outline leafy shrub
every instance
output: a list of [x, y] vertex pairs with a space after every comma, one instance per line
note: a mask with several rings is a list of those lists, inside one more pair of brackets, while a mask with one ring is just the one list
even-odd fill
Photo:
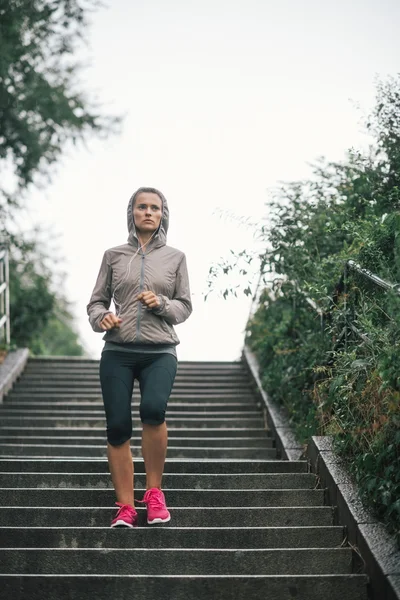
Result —
[[[248, 324], [246, 341], [258, 358], [266, 392], [288, 409], [292, 423], [300, 439], [304, 442], [313, 434], [333, 435], [337, 450], [346, 461], [359, 487], [361, 498], [400, 540], [400, 293], [386, 291], [352, 269], [347, 269], [343, 278], [344, 266], [350, 258], [387, 281], [400, 282], [400, 77], [378, 85], [377, 106], [366, 127], [376, 138], [367, 156], [351, 151], [344, 163], [318, 163], [311, 181], [290, 183], [278, 191], [267, 207], [271, 222], [261, 231], [267, 250], [261, 258], [263, 289], [257, 309]], [[322, 334], [319, 314], [311, 307], [312, 301], [324, 314]]]

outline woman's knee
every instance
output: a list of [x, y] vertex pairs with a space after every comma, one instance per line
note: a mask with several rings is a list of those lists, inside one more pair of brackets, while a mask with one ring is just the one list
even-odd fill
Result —
[[164, 407], [156, 406], [142, 406], [140, 413], [141, 421], [143, 424], [156, 425], [160, 425], [165, 422], [165, 411]]
[[132, 434], [132, 425], [123, 423], [107, 425], [107, 439], [110, 445], [115, 446], [120, 446], [131, 438]]

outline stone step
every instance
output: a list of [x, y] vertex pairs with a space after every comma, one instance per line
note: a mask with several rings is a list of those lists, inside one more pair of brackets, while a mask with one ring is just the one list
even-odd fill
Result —
[[[169, 508], [171, 512], [171, 521], [162, 527], [255, 527], [322, 526], [333, 526], [333, 509], [327, 506], [301, 507], [207, 507], [175, 507], [171, 505]], [[91, 507], [28, 507], [0, 506], [0, 526], [30, 527], [108, 527], [115, 514], [116, 507], [109, 506], [101, 507], [97, 506]], [[138, 522], [142, 527], [146, 522], [146, 509], [138, 507]]]
[[[0, 414], [6, 414], [17, 411], [20, 413], [27, 412], [31, 414], [33, 410], [48, 411], [53, 411], [76, 412], [80, 414], [86, 411], [92, 413], [95, 411], [104, 412], [104, 407], [103, 402], [95, 401], [90, 402], [84, 401], [72, 401], [56, 400], [52, 402], [10, 402], [6, 402], [0, 406]], [[168, 403], [168, 412], [186, 412], [205, 413], [235, 413], [240, 412], [241, 414], [249, 412], [252, 414], [261, 414], [256, 404], [246, 402], [238, 403], [209, 403], [205, 402], [201, 403], [184, 403], [177, 401], [172, 401]], [[136, 405], [136, 398], [132, 403]]]
[[[58, 385], [60, 383], [68, 383], [72, 379], [75, 384], [92, 382], [97, 384], [99, 381], [99, 371], [87, 372], [78, 372], [71, 373], [69, 370], [64, 372], [45, 371], [41, 373], [24, 371], [18, 381], [23, 381], [30, 384], [35, 383], [46, 383], [51, 382]], [[224, 384], [228, 386], [237, 385], [249, 386], [249, 381], [246, 374], [214, 375], [211, 374], [206, 376], [204, 374], [190, 375], [177, 373], [175, 380], [175, 385], [180, 384], [184, 384], [195, 385], [199, 384], [203, 385], [208, 384], [211, 386]]]
[[[256, 489], [312, 489], [316, 488], [317, 478], [313, 473], [268, 473], [248, 474], [244, 473], [236, 474], [212, 474], [200, 473], [196, 474], [180, 473], [170, 473], [164, 475], [162, 484], [164, 491], [172, 488], [179, 489], [206, 489], [210, 490], [219, 489], [243, 489], [247, 490]], [[18, 473], [0, 472], [0, 488], [104, 488], [113, 489], [110, 473], [28, 473], [24, 472]], [[145, 475], [135, 473], [135, 487], [139, 489], [145, 487]]]
[[[180, 428], [168, 427], [168, 432], [170, 439], [175, 438], [186, 438], [194, 437], [203, 439], [218, 438], [261, 438], [271, 436], [271, 431], [261, 428], [216, 428], [208, 427], [207, 429], [203, 428]], [[105, 432], [105, 427], [94, 428], [75, 427], [57, 428], [52, 429], [37, 427], [4, 427], [0, 426], [0, 435], [13, 437], [21, 435], [26, 439], [51, 435], [52, 437], [74, 436], [87, 438], [91, 436], [99, 436], [103, 439]], [[132, 435], [137, 437], [141, 436], [142, 428], [138, 427], [133, 429]]]
[[196, 548], [182, 549], [154, 548], [135, 549], [127, 548], [107, 548], [77, 549], [69, 550], [60, 548], [44, 549], [1, 549], [1, 570], [3, 574], [11, 573], [60, 574], [97, 574], [106, 575], [117, 574], [126, 575], [134, 572], [142, 574], [165, 575], [246, 575], [346, 574], [351, 572], [352, 564], [351, 548], [285, 549], [200, 549]]
[[[105, 427], [105, 418], [74, 416], [55, 417], [49, 416], [8, 416], [2, 416], [1, 422], [5, 426], [14, 427], [32, 425], [36, 424], [45, 425], [49, 428], [72, 427], [78, 425], [85, 428], [96, 427]], [[190, 427], [203, 427], [205, 430], [209, 424], [212, 428], [219, 427], [227, 428], [231, 427], [235, 428], [240, 427], [260, 428], [264, 426], [263, 420], [259, 417], [258, 418], [236, 417], [237, 418], [229, 417], [222, 418], [212, 417], [204, 417], [200, 418], [184, 416], [179, 417], [174, 415], [167, 419], [168, 426], [185, 428]], [[139, 415], [136, 414], [135, 422], [140, 423]]]
[[[56, 366], [53, 368], [44, 367], [40, 368], [26, 367], [20, 378], [28, 378], [33, 380], [48, 379], [65, 379], [78, 377], [82, 379], [86, 378], [90, 378], [99, 380], [100, 375], [99, 366], [88, 368], [64, 368]], [[206, 371], [199, 369], [195, 370], [181, 369], [179, 367], [174, 381], [179, 381], [198, 382], [196, 381], [224, 382], [231, 383], [236, 381], [249, 383], [248, 374], [242, 370], [216, 370]]]
[[[172, 459], [167, 457], [164, 470], [164, 474], [175, 473], [182, 473], [195, 474], [199, 473], [214, 474], [247, 474], [270, 473], [308, 473], [308, 464], [306, 460], [296, 461], [270, 460], [236, 459], [232, 460], [210, 459]], [[53, 473], [108, 473], [108, 462], [103, 458], [98, 459], [77, 457], [60, 459], [20, 458], [5, 459], [0, 457], [0, 472]], [[143, 459], [134, 460], [134, 467], [136, 475], [145, 473]]]
[[[43, 380], [52, 381], [65, 380], [72, 379], [76, 377], [83, 381], [89, 378], [94, 381], [99, 381], [100, 375], [100, 371], [99, 367], [88, 369], [70, 369], [55, 367], [52, 369], [45, 368], [39, 369], [30, 369], [26, 368], [20, 376], [19, 380], [27, 379], [31, 381]], [[249, 380], [248, 375], [242, 371], [215, 371], [205, 372], [201, 370], [178, 370], [175, 377], [175, 382], [186, 382], [192, 385], [203, 382], [203, 384], [209, 381], [214, 383], [225, 382], [229, 384], [233, 382], [238, 382], [249, 385]]]
[[[73, 365], [86, 364], [95, 365], [99, 363], [99, 359], [95, 359], [78, 356], [45, 356], [35, 356], [29, 357], [28, 364], [40, 364], [51, 365], [56, 363]], [[183, 360], [178, 362], [181, 368], [188, 368], [199, 367], [207, 370], [213, 367], [220, 368], [218, 367], [235, 368], [239, 367], [243, 369], [243, 364], [240, 360], [236, 361], [187, 361]]]
[[[19, 401], [29, 401], [29, 398], [34, 398], [41, 401], [48, 400], [50, 397], [56, 399], [71, 399], [70, 396], [75, 397], [79, 399], [84, 398], [91, 400], [97, 398], [102, 399], [101, 386], [69, 386], [57, 387], [51, 386], [45, 387], [16, 385], [9, 397]], [[202, 400], [208, 402], [210, 398], [212, 402], [216, 400], [224, 404], [232, 402], [244, 402], [256, 404], [256, 398], [245, 388], [242, 389], [234, 387], [227, 389], [217, 389], [209, 387], [189, 389], [186, 385], [181, 388], [174, 387], [169, 398], [173, 400], [178, 400], [182, 402], [195, 401], [199, 402]], [[138, 385], [134, 390], [133, 396], [139, 398], [140, 396]]]
[[[105, 444], [95, 445], [83, 445], [69, 444], [48, 446], [40, 444], [6, 444], [0, 443], [0, 456], [4, 457], [23, 456], [51, 457], [55, 458], [67, 456], [98, 457], [103, 457], [107, 456], [107, 448]], [[243, 447], [239, 448], [223, 447], [214, 448], [201, 446], [195, 447], [177, 447], [168, 446], [167, 456], [177, 458], [218, 458], [222, 459], [227, 458], [271, 459], [276, 458], [276, 449], [272, 448], [247, 448]], [[142, 454], [141, 448], [132, 446], [132, 454], [134, 458], [140, 458]]]
[[[235, 374], [240, 373], [246, 375], [248, 371], [241, 361], [230, 363], [229, 362], [214, 364], [213, 363], [182, 361], [178, 359], [178, 373], [197, 372], [208, 374], [224, 372], [225, 371], [230, 374]], [[94, 360], [90, 363], [62, 361], [45, 360], [40, 362], [36, 359], [39, 357], [31, 357], [35, 360], [28, 359], [26, 370], [34, 372], [44, 370], [61, 370], [78, 371], [82, 369], [89, 370], [98, 370], [100, 365], [100, 359]]]
[[[15, 389], [34, 389], [46, 391], [49, 387], [55, 390], [66, 388], [68, 389], [75, 388], [81, 389], [90, 388], [94, 390], [101, 389], [99, 377], [90, 379], [86, 378], [81, 380], [69, 377], [61, 380], [52, 377], [40, 379], [31, 379], [27, 377], [23, 377], [16, 382]], [[240, 390], [246, 393], [249, 388], [249, 381], [224, 382], [212, 381], [203, 379], [201, 381], [185, 380], [175, 380], [173, 390], [183, 390], [188, 391], [192, 390], [197, 391], [209, 391], [214, 390], [218, 392]]]
[[[274, 448], [274, 440], [270, 437], [264, 436], [259, 438], [251, 437], [230, 437], [213, 438], [209, 437], [192, 437], [186, 438], [169, 435], [168, 443], [168, 447], [172, 449], [186, 447], [202, 447], [217, 448], [221, 447], [226, 448]], [[89, 445], [106, 445], [106, 436], [91, 436], [90, 434], [86, 436], [44, 436], [28, 437], [23, 435], [17, 436], [6, 436], [0, 435], [0, 444], [16, 444], [20, 445], [26, 443], [38, 445], [77, 445], [82, 446]], [[133, 436], [131, 439], [131, 447], [137, 447], [141, 445], [141, 436]]]
[[136, 527], [134, 534], [128, 529], [97, 528], [93, 527], [72, 528], [46, 527], [41, 528], [17, 527], [0, 527], [0, 548], [168, 548], [241, 548], [245, 549], [272, 548], [333, 548], [341, 546], [344, 536], [344, 529], [338, 526], [304, 527], [224, 527], [207, 528], [151, 527]]
[[[287, 489], [260, 490], [222, 489], [218, 488], [211, 490], [179, 489], [170, 489], [165, 491], [167, 506], [182, 507], [204, 506], [211, 507], [297, 507], [306, 506], [311, 507], [324, 505], [324, 490], [319, 489], [309, 490], [297, 489], [293, 490]], [[66, 487], [61, 489], [57, 488], [38, 489], [34, 488], [0, 488], [0, 495], [3, 505], [28, 507], [71, 507], [112, 506], [115, 501], [115, 492], [111, 489], [87, 489]], [[135, 496], [137, 500], [142, 499], [146, 488], [139, 489], [135, 484]]]
[[[60, 358], [62, 357], [30, 357], [27, 363], [27, 368], [36, 370], [46, 368], [50, 370], [54, 370], [58, 368], [71, 369], [98, 369], [99, 365], [99, 360], [93, 359], [81, 359], [77, 358], [74, 360], [70, 357]], [[225, 371], [230, 372], [247, 372], [241, 361], [233, 362], [226, 361], [216, 362], [197, 361], [197, 362], [179, 360], [178, 365], [179, 371], [208, 373]]]
[[58, 577], [31, 575], [0, 575], [0, 586], [4, 593], [4, 597], [17, 600], [82, 600], [89, 598], [100, 600], [126, 600], [132, 597], [133, 589], [136, 597], [149, 598], [158, 598], [164, 600], [259, 600], [322, 600], [367, 600], [367, 577], [363, 575], [312, 575], [273, 576], [241, 575], [197, 576], [183, 576], [141, 575], [131, 574], [126, 576], [66, 575]]
[[[236, 373], [246, 374], [247, 371], [242, 362], [219, 364], [209, 364], [201, 362], [193, 363], [178, 360], [178, 373], [199, 373], [209, 375], [209, 374], [226, 372], [228, 374], [238, 374]], [[99, 371], [100, 360], [94, 360], [90, 363], [62, 361], [51, 361], [45, 360], [41, 362], [29, 359], [26, 366], [26, 370], [32, 372], [38, 372], [43, 370], [47, 370], [52, 372], [58, 370], [74, 371], [87, 370]]]
[[[46, 402], [50, 404], [56, 404], [58, 402], [72, 401], [78, 403], [102, 404], [102, 398], [101, 394], [85, 395], [81, 394], [75, 395], [53, 395], [39, 394], [36, 398], [32, 395], [30, 398], [12, 395], [7, 397], [5, 401], [1, 406], [10, 409], [21, 402], [30, 403], [32, 409], [35, 407], [37, 402]], [[178, 397], [172, 395], [169, 401], [169, 405], [178, 404], [204, 404], [204, 403], [225, 405], [230, 404], [243, 403], [247, 405], [247, 410], [259, 410], [263, 408], [262, 403], [254, 402], [253, 398], [246, 399], [242, 397], [218, 398], [208, 398], [204, 396], [191, 397], [185, 396]], [[133, 404], [139, 405], [140, 397], [138, 394], [133, 394], [132, 399]]]
[[[32, 408], [28, 409], [18, 409], [13, 406], [3, 406], [0, 409], [0, 420], [4, 415], [9, 417], [36, 416], [50, 416], [54, 418], [59, 417], [72, 417], [76, 418], [95, 417], [100, 418], [105, 416], [104, 408], [95, 408], [87, 410], [83, 409], [79, 410], [74, 410], [67, 408], [60, 408], [56, 405], [49, 409]], [[218, 420], [224, 417], [237, 418], [241, 417], [246, 418], [261, 418], [261, 413], [256, 409], [252, 410], [244, 410], [239, 412], [235, 410], [231, 411], [214, 411], [213, 414]], [[188, 410], [183, 411], [172, 406], [167, 408], [170, 418], [179, 417], [197, 418], [204, 417], [204, 411]], [[132, 408], [132, 415], [135, 415], [139, 407], [134, 405]], [[212, 418], [210, 415], [208, 418]]]
[[[40, 390], [36, 392], [29, 390], [23, 392], [15, 391], [10, 392], [6, 398], [7, 402], [17, 403], [21, 401], [28, 402], [62, 400], [89, 401], [102, 401], [102, 396], [100, 391], [84, 391], [80, 389], [76, 391], [52, 392]], [[177, 401], [187, 403], [194, 401], [198, 403], [203, 401], [211, 403], [215, 402], [219, 403], [242, 402], [246, 402], [250, 404], [256, 404], [254, 396], [247, 393], [243, 393], [239, 391], [232, 391], [228, 393], [217, 393], [212, 391], [208, 392], [204, 392], [194, 393], [196, 392], [174, 391], [171, 395], [169, 401]], [[137, 389], [133, 394], [134, 399], [140, 397]]]

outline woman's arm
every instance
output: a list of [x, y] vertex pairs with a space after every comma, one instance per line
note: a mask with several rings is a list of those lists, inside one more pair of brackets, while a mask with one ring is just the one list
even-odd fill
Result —
[[107, 252], [105, 252], [102, 261], [95, 286], [92, 293], [89, 303], [87, 306], [87, 313], [89, 317], [89, 321], [92, 328], [95, 332], [104, 332], [104, 328], [99, 325], [106, 315], [110, 313], [109, 309], [111, 302], [112, 295], [111, 292], [111, 286], [112, 270], [107, 261]]
[[164, 295], [159, 295], [157, 296], [160, 302], [160, 306], [153, 309], [153, 312], [157, 315], [163, 318], [172, 325], [176, 325], [182, 323], [188, 318], [192, 311], [192, 304], [191, 300], [189, 280], [185, 255], [183, 255], [176, 274], [176, 281], [174, 294], [172, 299], [170, 299]]

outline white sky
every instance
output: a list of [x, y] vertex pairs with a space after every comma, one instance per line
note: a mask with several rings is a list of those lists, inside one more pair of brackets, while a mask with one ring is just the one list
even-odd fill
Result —
[[95, 13], [87, 33], [88, 47], [80, 52], [84, 61], [90, 64], [83, 79], [85, 89], [95, 94], [106, 112], [126, 114], [121, 135], [104, 141], [94, 139], [65, 155], [50, 186], [46, 190], [33, 192], [29, 200], [30, 218], [60, 234], [59, 249], [65, 260], [65, 294], [73, 302], [77, 329], [90, 356], [99, 357], [103, 341], [88, 325], [86, 309], [104, 250], [127, 240], [125, 207], [132, 192], [141, 185], [158, 187], [168, 199], [171, 215], [168, 243], [186, 252], [193, 295], [194, 312], [187, 322], [176, 329], [181, 341], [177, 354], [181, 360], [235, 360], [240, 356], [250, 301], [245, 296], [225, 301], [215, 295], [205, 303], [203, 299], [209, 266], [221, 257], [228, 257], [230, 249], [254, 248], [252, 232], [214, 214], [219, 208], [261, 222], [268, 190], [279, 181], [297, 179], [309, 175], [308, 164], [321, 155], [333, 160], [343, 158], [346, 149], [366, 143], [354, 101], [367, 112], [374, 102], [376, 76], [394, 75], [399, 70], [400, 40], [398, 33], [400, 3], [396, 0], [337, 0], [329, 3], [322, 0], [145, 0], [108, 0], [109, 7]]

